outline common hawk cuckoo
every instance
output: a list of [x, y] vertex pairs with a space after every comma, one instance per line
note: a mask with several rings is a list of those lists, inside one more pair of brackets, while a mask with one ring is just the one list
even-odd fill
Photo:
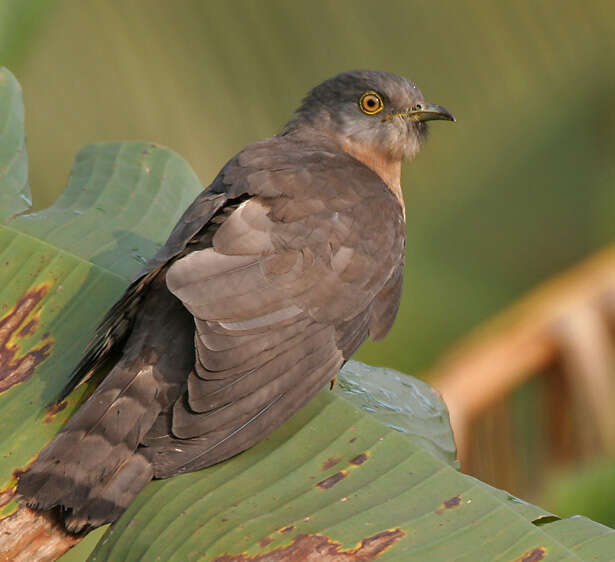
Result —
[[44, 510], [60, 506], [67, 528], [74, 532], [115, 521], [151, 478], [164, 478], [212, 465], [240, 453], [270, 434], [333, 379], [342, 365], [368, 337], [380, 340], [392, 326], [400, 302], [405, 241], [405, 212], [400, 180], [402, 159], [414, 157], [425, 137], [429, 119], [455, 120], [446, 108], [426, 103], [416, 84], [402, 77], [378, 71], [345, 72], [320, 84], [306, 96], [293, 119], [276, 136], [247, 146], [226, 164], [208, 188], [201, 192], [179, 221], [167, 241], [105, 317], [66, 389], [66, 394], [93, 373], [115, 351], [121, 356], [111, 371], [19, 481], [18, 494], [31, 507]]

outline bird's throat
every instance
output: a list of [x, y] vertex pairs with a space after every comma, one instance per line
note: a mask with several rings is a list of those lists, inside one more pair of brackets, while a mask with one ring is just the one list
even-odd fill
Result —
[[405, 206], [401, 184], [401, 160], [397, 159], [393, 159], [381, 152], [371, 149], [358, 146], [355, 144], [347, 141], [343, 143], [343, 150], [375, 172], [384, 182], [392, 193], [396, 196], [402, 208], [405, 221]]

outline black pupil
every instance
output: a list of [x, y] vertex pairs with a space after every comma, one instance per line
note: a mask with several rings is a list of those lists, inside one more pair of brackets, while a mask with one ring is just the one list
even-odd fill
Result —
[[377, 105], [377, 101], [374, 97], [370, 97], [366, 100], [367, 102], [367, 106], [371, 109], [375, 108]]

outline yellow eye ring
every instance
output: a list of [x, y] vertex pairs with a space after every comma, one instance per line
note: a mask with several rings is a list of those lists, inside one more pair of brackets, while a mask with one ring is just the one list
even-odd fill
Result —
[[377, 92], [373, 91], [367, 91], [360, 97], [359, 102], [359, 107], [364, 114], [370, 115], [374, 115], [380, 112], [384, 109], [384, 103], [381, 96]]

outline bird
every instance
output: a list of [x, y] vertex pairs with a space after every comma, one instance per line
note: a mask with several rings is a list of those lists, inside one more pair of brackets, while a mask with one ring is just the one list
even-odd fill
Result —
[[38, 510], [57, 510], [68, 532], [79, 533], [115, 521], [150, 480], [198, 470], [230, 458], [251, 447], [281, 425], [328, 384], [333, 384], [340, 368], [368, 337], [375, 341], [383, 338], [392, 326], [400, 304], [405, 254], [405, 207], [401, 184], [402, 160], [412, 160], [427, 137], [428, 120], [456, 120], [446, 108], [426, 102], [416, 83], [394, 74], [370, 69], [340, 73], [311, 89], [280, 133], [249, 145], [231, 159], [185, 211], [166, 242], [108, 312], [74, 370], [60, 400], [114, 357], [118, 359], [90, 396], [20, 478], [17, 491], [20, 502]]

